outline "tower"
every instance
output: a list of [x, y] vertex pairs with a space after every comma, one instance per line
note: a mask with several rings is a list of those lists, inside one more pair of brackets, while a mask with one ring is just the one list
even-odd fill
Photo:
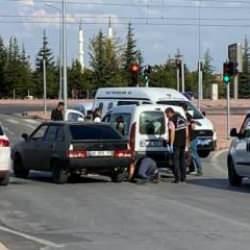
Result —
[[80, 23], [79, 30], [79, 61], [82, 68], [82, 70], [83, 72], [85, 67], [84, 62], [84, 33], [82, 27], [82, 23]]
[[111, 39], [113, 38], [113, 30], [112, 26], [111, 17], [109, 17], [108, 30], [108, 38]]

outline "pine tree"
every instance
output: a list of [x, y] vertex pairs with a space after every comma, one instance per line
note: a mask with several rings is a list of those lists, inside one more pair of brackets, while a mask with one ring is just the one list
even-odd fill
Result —
[[210, 50], [208, 49], [207, 49], [204, 55], [203, 73], [203, 85], [204, 97], [208, 97], [209, 95], [209, 91], [211, 87], [210, 87], [213, 82], [214, 78], [213, 74], [214, 70], [214, 66], [213, 68], [212, 63], [213, 59], [210, 54]]
[[250, 64], [250, 54], [248, 40], [246, 36], [244, 40], [244, 45], [242, 58], [243, 62], [243, 71], [239, 76], [239, 86], [240, 84], [239, 92], [239, 96], [242, 97], [249, 97], [250, 95], [250, 74], [249, 70]]
[[49, 47], [48, 45], [48, 41], [45, 30], [43, 33], [43, 42], [42, 47], [39, 51], [36, 58], [36, 70], [34, 74], [34, 79], [36, 83], [36, 93], [39, 97], [43, 96], [43, 60], [45, 60], [47, 81], [47, 95], [49, 98], [53, 98], [57, 96], [59, 87], [57, 83], [57, 74], [53, 55], [52, 51]]
[[2, 37], [0, 37], [0, 97], [7, 95], [7, 86], [5, 80], [5, 68], [7, 60], [7, 51], [4, 45], [4, 43]]
[[141, 51], [137, 49], [136, 42], [135, 38], [133, 37], [135, 36], [133, 30], [132, 25], [130, 22], [128, 25], [127, 41], [125, 47], [125, 49], [123, 55], [123, 68], [126, 81], [127, 84], [130, 84], [132, 81], [129, 71], [131, 64], [136, 63], [137, 63], [141, 66], [142, 62], [143, 64], [143, 59]]

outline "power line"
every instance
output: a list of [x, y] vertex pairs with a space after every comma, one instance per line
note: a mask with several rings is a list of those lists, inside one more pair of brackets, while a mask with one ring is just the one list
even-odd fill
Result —
[[[151, 23], [149, 22], [145, 23], [133, 22], [133, 25], [144, 26], [188, 26], [192, 27], [193, 26], [197, 26], [197, 24], [193, 23]], [[27, 24], [59, 24], [59, 22], [51, 21], [28, 21], [18, 20], [8, 21], [0, 20], [0, 24], [14, 24], [18, 23]], [[202, 28], [203, 27], [222, 27], [239, 28], [250, 27], [250, 24], [200, 24]], [[83, 24], [88, 25], [104, 25], [108, 23], [104, 22], [82, 22]], [[67, 21], [66, 24], [71, 25], [79, 25], [79, 22], [77, 21], [70, 21], [72, 22]], [[127, 22], [113, 22], [114, 25], [127, 25]]]
[[[139, 17], [133, 16], [129, 17], [123, 16], [116, 16], [116, 18], [123, 20], [149, 20], [153, 21], [154, 20], [158, 20], [162, 21], [163, 20], [167, 21], [170, 20], [174, 20], [178, 21], [179, 20], [184, 21], [182, 20], [193, 21], [199, 21], [197, 20], [206, 21], [232, 21], [230, 22], [239, 21], [250, 21], [250, 17], [240, 18], [213, 18], [207, 18], [187, 17]], [[17, 15], [19, 16], [14, 15], [10, 15], [0, 14], [0, 18], [17, 18], [38, 19], [60, 19], [60, 16], [52, 16], [48, 15], [42, 16], [22, 15]], [[109, 20], [110, 16], [106, 16], [88, 15], [90, 14], [82, 15], [73, 15], [69, 14], [69, 15], [66, 19], [74, 18], [85, 19], [83, 18], [90, 19], [98, 19], [100, 18]]]
[[[104, 2], [87, 2], [73, 1], [71, 0], [66, 2], [69, 5], [92, 5], [99, 6], [120, 7], [133, 7], [154, 8], [162, 8], [162, 4], [158, 4], [132, 3], [120, 3], [108, 2], [110, 3]], [[242, 1], [219, 1], [219, 5], [220, 4], [245, 4], [249, 5], [249, 6], [230, 6], [226, 5], [224, 6], [218, 5], [217, 6], [218, 2], [217, 0], [206, 0], [202, 2], [204, 2], [208, 3], [209, 2], [216, 3], [216, 6], [212, 6], [204, 5], [200, 6], [200, 8], [211, 9], [220, 8], [229, 9], [227, 8], [234, 9], [241, 9], [250, 8], [250, 6], [250, 2]], [[164, 6], [171, 8], [197, 8], [196, 4], [191, 4], [197, 2], [197, 0], [193, 1], [191, 1], [189, 5], [177, 4], [167, 4]], [[41, 3], [46, 4], [44, 3], [56, 4], [60, 4], [60, 1], [56, 0], [34, 0], [35, 3]], [[10, 2], [15, 2], [24, 3], [24, 1], [22, 0], [7, 0]]]

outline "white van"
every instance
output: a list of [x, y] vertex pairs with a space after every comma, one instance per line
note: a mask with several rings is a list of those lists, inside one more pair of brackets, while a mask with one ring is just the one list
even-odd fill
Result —
[[[143, 105], [139, 106], [131, 105], [126, 105], [122, 106], [118, 106], [109, 111], [103, 119], [103, 121], [109, 123], [115, 128], [120, 131], [123, 136], [128, 139], [131, 148], [135, 154], [136, 162], [146, 155], [154, 159], [157, 163], [159, 167], [167, 167], [169, 156], [169, 146], [168, 142], [169, 138], [169, 132], [167, 126], [168, 121], [166, 116], [164, 112], [166, 107], [159, 105]], [[179, 107], [173, 106], [168, 106], [173, 108], [177, 112], [186, 117], [183, 109]]]
[[199, 141], [198, 150], [199, 148], [199, 155], [202, 157], [207, 157], [211, 151], [213, 151], [216, 147], [217, 136], [213, 125], [211, 121], [206, 118], [204, 114], [203, 114], [193, 105], [191, 101], [187, 99], [184, 95], [177, 91], [173, 89], [166, 88], [136, 87], [119, 87], [115, 88], [102, 88], [98, 89], [95, 97], [94, 108], [101, 108], [103, 116], [110, 110], [115, 106], [132, 105], [152, 104], [169, 105], [182, 107], [185, 105], [187, 106], [189, 111], [193, 117], [201, 125], [196, 127], [196, 130]]

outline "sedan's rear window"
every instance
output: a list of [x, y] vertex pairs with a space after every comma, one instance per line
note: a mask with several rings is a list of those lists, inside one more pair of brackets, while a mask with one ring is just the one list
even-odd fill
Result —
[[3, 130], [1, 126], [0, 127], [0, 135], [3, 135]]
[[105, 125], [71, 125], [70, 128], [70, 130], [72, 137], [73, 140], [87, 140], [106, 139], [112, 139], [116, 140], [117, 139], [121, 139], [121, 137], [118, 132], [115, 131], [112, 127]]

